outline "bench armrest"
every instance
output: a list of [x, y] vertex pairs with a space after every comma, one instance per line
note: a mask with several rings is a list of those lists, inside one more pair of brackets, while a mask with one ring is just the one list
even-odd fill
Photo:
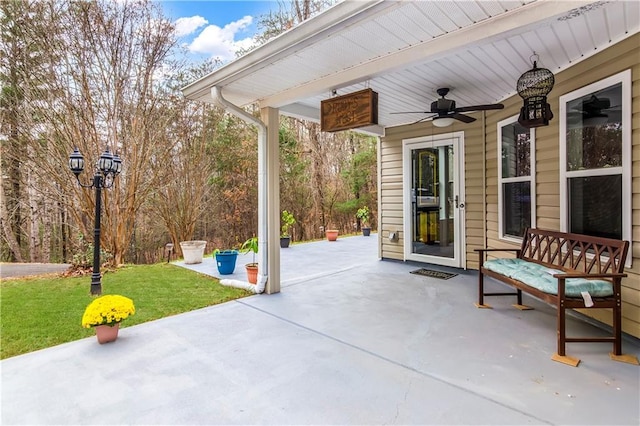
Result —
[[511, 251], [518, 252], [522, 249], [518, 248], [486, 248], [482, 249], [474, 249], [474, 251], [479, 252], [485, 252], [504, 251]]

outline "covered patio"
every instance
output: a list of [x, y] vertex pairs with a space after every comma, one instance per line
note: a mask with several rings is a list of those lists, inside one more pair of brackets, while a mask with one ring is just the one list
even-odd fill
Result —
[[[356, 236], [329, 242], [298, 244], [281, 252], [285, 291], [267, 297], [258, 295], [124, 329], [115, 343], [99, 346], [93, 337], [5, 360], [0, 363], [2, 384], [1, 424], [512, 424], [638, 424], [640, 387], [638, 366], [610, 361], [608, 344], [570, 344], [567, 350], [583, 359], [579, 368], [570, 368], [549, 359], [555, 350], [555, 310], [531, 298], [525, 300], [536, 310], [523, 312], [511, 307], [511, 300], [497, 301], [491, 311], [474, 308], [477, 272], [437, 268], [459, 274], [445, 281], [409, 273], [420, 267], [410, 263], [377, 260], [377, 237]], [[572, 317], [568, 322], [569, 332], [580, 334], [595, 327]], [[640, 356], [640, 344], [635, 338], [624, 341], [624, 352]]]
[[[323, 132], [350, 129], [378, 136], [378, 257], [465, 269], [480, 268], [475, 249], [519, 248], [526, 227], [597, 236], [610, 236], [631, 242], [621, 292], [622, 332], [640, 338], [640, 298], [638, 222], [639, 116], [640, 3], [636, 1], [563, 1], [547, 0], [491, 1], [370, 1], [343, 1], [292, 28], [264, 44], [183, 88], [186, 98], [215, 104], [258, 128], [258, 239], [260, 246], [258, 292], [279, 293], [282, 281], [279, 242], [280, 195], [279, 180], [279, 137], [280, 115], [319, 123]], [[606, 310], [584, 310], [590, 317], [611, 325], [614, 321]], [[241, 108], [250, 105], [260, 108], [260, 119]], [[603, 161], [603, 151], [613, 155]]]

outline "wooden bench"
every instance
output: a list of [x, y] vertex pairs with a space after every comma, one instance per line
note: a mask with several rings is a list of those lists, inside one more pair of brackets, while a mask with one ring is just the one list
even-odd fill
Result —
[[[581, 360], [566, 355], [565, 346], [567, 342], [612, 342], [614, 351], [610, 355], [614, 360], [638, 364], [636, 356], [622, 354], [621, 324], [622, 320], [621, 281], [625, 276], [624, 267], [629, 245], [627, 241], [528, 228], [524, 236], [520, 249], [477, 249], [479, 256], [479, 297], [476, 306], [480, 308], [492, 308], [484, 302], [484, 296], [517, 296], [517, 309], [526, 310], [532, 308], [522, 305], [522, 291], [557, 307], [557, 352], [551, 359], [576, 367]], [[575, 308], [607, 308], [612, 310], [613, 324], [612, 336], [602, 337], [567, 337], [565, 329], [566, 310]], [[484, 293], [484, 279], [485, 275], [514, 287], [516, 292]], [[486, 260], [487, 252], [515, 252], [515, 258]]]

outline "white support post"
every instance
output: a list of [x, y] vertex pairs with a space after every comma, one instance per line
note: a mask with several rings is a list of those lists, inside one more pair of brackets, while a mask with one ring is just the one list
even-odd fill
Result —
[[280, 268], [280, 209], [279, 162], [279, 113], [278, 109], [266, 107], [261, 109], [261, 120], [266, 124], [267, 130], [266, 157], [267, 168], [266, 173], [267, 185], [267, 225], [268, 281], [266, 287], [267, 294], [271, 294], [280, 292], [280, 283], [281, 279]]

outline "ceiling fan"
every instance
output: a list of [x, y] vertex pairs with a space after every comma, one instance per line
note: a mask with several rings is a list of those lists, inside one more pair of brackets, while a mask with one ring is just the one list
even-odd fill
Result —
[[[608, 122], [620, 121], [620, 109], [621, 105], [616, 105], [612, 106], [609, 98], [602, 97], [598, 98], [597, 96], [592, 94], [591, 96], [583, 98], [578, 104], [572, 107], [567, 116], [569, 124], [574, 125], [583, 125], [590, 126], [604, 124]], [[608, 118], [613, 114], [612, 119]]]
[[471, 123], [477, 119], [464, 114], [462, 112], [470, 112], [488, 110], [504, 109], [504, 104], [487, 104], [461, 107], [457, 107], [454, 100], [445, 98], [450, 89], [448, 88], [440, 88], [436, 91], [441, 97], [430, 104], [430, 111], [419, 111], [393, 112], [390, 114], [411, 114], [415, 113], [424, 114], [432, 114], [411, 124], [414, 124], [428, 120], [433, 120], [433, 124], [438, 127], [445, 127], [451, 124], [456, 120], [466, 123]]

